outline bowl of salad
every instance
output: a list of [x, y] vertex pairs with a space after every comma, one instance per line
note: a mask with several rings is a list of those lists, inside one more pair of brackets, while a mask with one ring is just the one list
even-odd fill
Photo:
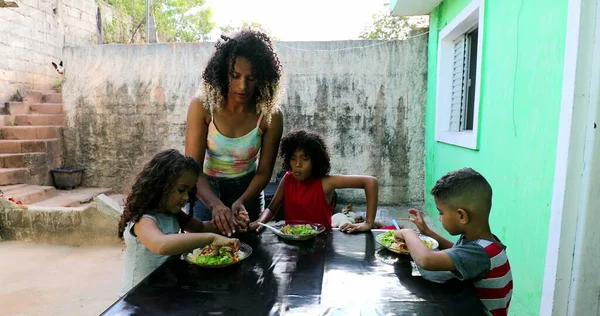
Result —
[[289, 223], [284, 225], [275, 225], [274, 227], [280, 231], [276, 234], [281, 237], [285, 239], [292, 240], [307, 240], [313, 238], [327, 229], [323, 225], [316, 223]]
[[250, 256], [252, 252], [252, 248], [247, 244], [240, 242], [239, 244], [239, 248], [233, 245], [229, 245], [218, 247], [212, 244], [202, 248], [195, 249], [191, 252], [182, 255], [182, 259], [192, 264], [207, 268], [220, 268], [234, 265]]
[[[395, 240], [395, 230], [389, 230], [384, 233], [380, 234], [375, 237], [376, 242], [386, 248], [390, 251], [400, 254], [409, 254], [408, 248], [404, 242], [399, 241]], [[422, 234], [418, 234], [419, 237], [423, 242], [426, 245], [431, 249], [436, 249], [439, 247], [439, 243], [434, 239], [428, 236]]]

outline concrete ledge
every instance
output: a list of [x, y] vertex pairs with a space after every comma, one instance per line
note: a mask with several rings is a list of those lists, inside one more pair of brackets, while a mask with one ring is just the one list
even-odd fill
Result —
[[36, 207], [22, 208], [4, 198], [0, 198], [0, 235], [2, 239], [75, 246], [94, 245], [112, 245], [121, 244], [117, 236], [118, 222], [120, 215], [116, 210], [112, 211], [104, 206], [102, 212], [95, 201], [86, 207]]

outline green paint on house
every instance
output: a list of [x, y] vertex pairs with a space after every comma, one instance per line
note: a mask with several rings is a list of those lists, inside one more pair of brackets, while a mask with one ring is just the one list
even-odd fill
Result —
[[[430, 15], [428, 100], [426, 114], [426, 193], [425, 208], [430, 216], [437, 218], [437, 211], [433, 200], [428, 191], [439, 177], [449, 171], [465, 167], [472, 167], [487, 178], [494, 190], [493, 207], [490, 219], [493, 232], [506, 244], [514, 280], [514, 290], [510, 311], [511, 315], [538, 315], [541, 298], [553, 184], [561, 95], [566, 31], [567, 1], [554, 0], [506, 1], [485, 1], [483, 45], [481, 75], [478, 151], [435, 141], [436, 87], [438, 33], [469, 4], [470, 0], [445, 0]], [[444, 231], [438, 221], [438, 230]]]

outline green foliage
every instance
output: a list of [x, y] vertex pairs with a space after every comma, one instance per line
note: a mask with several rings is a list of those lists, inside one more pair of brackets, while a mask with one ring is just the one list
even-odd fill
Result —
[[[155, 21], [159, 42], [192, 42], [208, 40], [208, 35], [216, 25], [212, 21], [212, 9], [205, 7], [206, 0], [152, 0], [150, 9], [151, 15]], [[104, 29], [106, 43], [124, 43], [143, 42], [145, 35], [146, 0], [105, 0], [120, 13], [115, 13], [115, 17], [111, 23], [105, 23]]]
[[261, 24], [262, 23], [245, 21], [240, 25], [230, 25], [219, 27], [223, 35], [232, 35], [236, 31], [243, 28], [247, 28], [265, 33], [274, 41], [278, 41], [280, 39], [275, 36], [274, 37], [270, 28]]
[[359, 38], [369, 40], [399, 40], [406, 39], [414, 30], [418, 30], [426, 25], [419, 25], [419, 23], [407, 17], [393, 16], [389, 14], [374, 14], [372, 24], [368, 26], [360, 33]]

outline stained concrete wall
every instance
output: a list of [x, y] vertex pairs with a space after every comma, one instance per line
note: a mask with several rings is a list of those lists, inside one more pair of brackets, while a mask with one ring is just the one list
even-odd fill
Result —
[[[423, 36], [404, 41], [279, 42], [275, 44], [285, 72], [285, 90], [281, 102], [285, 118], [285, 132], [297, 128], [308, 128], [324, 134], [332, 154], [332, 173], [374, 175], [380, 180], [380, 204], [421, 203], [423, 199], [424, 113], [426, 98], [427, 38]], [[212, 43], [195, 44], [115, 45], [68, 47], [64, 50], [67, 77], [63, 90], [63, 97], [66, 125], [64, 133], [65, 157], [69, 164], [87, 167], [83, 184], [126, 190], [141, 167], [157, 151], [167, 148], [183, 149], [186, 113], [190, 99], [196, 94], [203, 68], [213, 51]], [[340, 198], [358, 203], [365, 198], [360, 189], [340, 191]]]
[[[42, 90], [51, 88], [61, 79], [51, 64], [63, 60], [62, 51], [64, 46], [97, 44], [102, 39], [98, 38], [98, 25], [97, 21], [98, 3], [102, 4], [102, 10], [109, 15], [108, 19], [104, 18], [105, 22], [112, 19], [112, 7], [101, 1], [89, 0], [19, 0], [19, 8], [0, 8], [0, 104], [10, 100], [16, 94], [19, 89], [33, 89]], [[68, 59], [63, 61], [68, 64]]]

